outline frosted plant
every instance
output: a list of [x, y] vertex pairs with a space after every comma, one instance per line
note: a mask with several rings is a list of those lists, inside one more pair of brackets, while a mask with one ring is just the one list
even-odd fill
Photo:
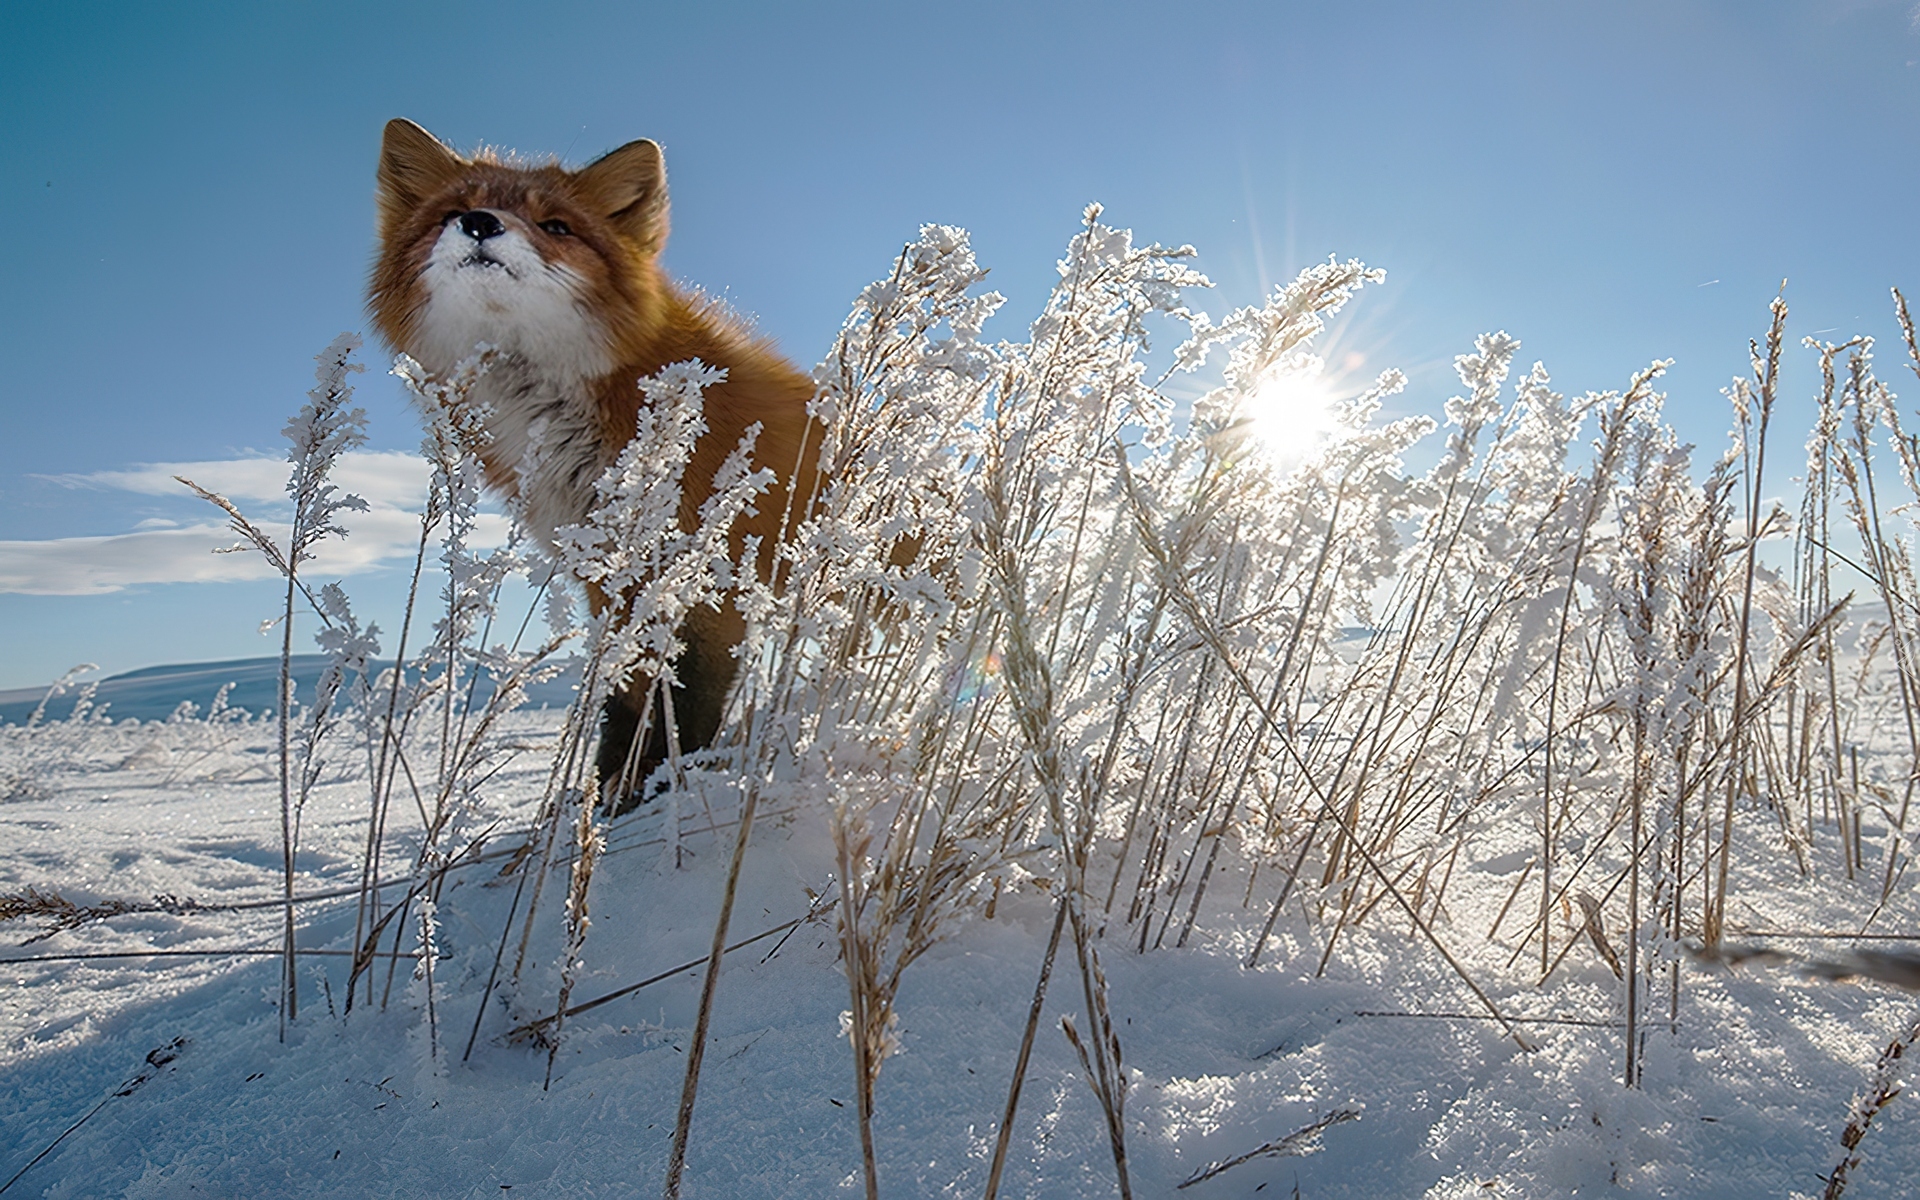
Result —
[[424, 1005], [428, 1018], [429, 1044], [429, 1057], [437, 1071], [443, 1065], [441, 1045], [438, 1035], [438, 1016], [435, 983], [435, 965], [439, 955], [437, 906], [431, 898], [422, 897], [418, 902], [417, 915], [417, 938], [413, 976], [424, 994]]
[[[435, 620], [433, 640], [419, 653], [416, 705], [431, 696], [439, 702], [440, 778], [444, 784], [474, 765], [458, 761], [479, 746], [468, 725], [480, 715], [473, 712], [472, 672], [484, 672], [495, 689], [525, 689], [528, 670], [538, 670], [571, 629], [555, 629], [555, 640], [538, 650], [488, 646], [502, 584], [516, 572], [543, 588], [554, 572], [540, 555], [523, 550], [518, 529], [508, 545], [482, 555], [471, 546], [479, 514], [483, 469], [480, 458], [490, 445], [485, 405], [474, 392], [475, 383], [498, 361], [495, 351], [483, 346], [456, 366], [445, 381], [433, 379], [414, 361], [402, 354], [393, 369], [412, 392], [428, 423], [421, 450], [431, 468], [427, 506], [422, 525], [422, 551], [430, 530], [441, 527], [439, 562], [443, 577], [441, 615]], [[517, 695], [500, 696], [493, 707], [504, 711], [515, 706]]]
[[[900, 258], [891, 277], [864, 289], [828, 360], [814, 371], [820, 391], [811, 408], [825, 430], [825, 445], [805, 451], [818, 455], [823, 494], [796, 500], [788, 519], [795, 532], [779, 550], [781, 589], [756, 583], [742, 601], [755, 629], [752, 645], [768, 647], [777, 630], [789, 667], [802, 667], [804, 646], [850, 651], [863, 626], [855, 606], [865, 598], [884, 608], [896, 602], [918, 606], [923, 621], [939, 621], [951, 600], [948, 578], [966, 544], [963, 468], [975, 455], [978, 390], [994, 362], [993, 352], [978, 341], [980, 327], [1001, 301], [999, 295], [969, 296], [966, 291], [984, 277], [961, 230], [929, 225]], [[917, 546], [925, 552], [902, 557], [903, 546]]]
[[590, 888], [594, 867], [605, 848], [604, 838], [594, 817], [594, 804], [584, 795], [579, 801], [574, 831], [574, 858], [565, 908], [565, 940], [560, 973], [560, 985], [553, 1024], [545, 1031], [548, 1045], [548, 1057], [544, 1087], [550, 1086], [554, 1064], [560, 1044], [560, 1035], [573, 989], [585, 964], [581, 956], [591, 924], [588, 908]]
[[[1678, 549], [1671, 532], [1680, 528], [1688, 491], [1687, 456], [1667, 429], [1643, 418], [1635, 431], [1627, 457], [1628, 486], [1619, 493], [1622, 575], [1611, 587], [1623, 637], [1631, 652], [1631, 671], [1607, 703], [1617, 708], [1631, 735], [1628, 837], [1626, 1059], [1623, 1070], [1627, 1086], [1638, 1086], [1643, 1069], [1639, 1056], [1639, 1022], [1644, 1019], [1643, 996], [1655, 974], [1652, 963], [1671, 958], [1672, 947], [1654, 939], [1649, 962], [1642, 959], [1642, 876], [1650, 876], [1654, 912], [1673, 899], [1675, 884], [1667, 851], [1673, 826], [1669, 807], [1659, 803], [1656, 760], [1670, 732], [1662, 718], [1662, 709], [1676, 684], [1673, 603], [1678, 582]], [[1640, 848], [1650, 840], [1653, 852], [1647, 856]], [[1654, 827], [1651, 839], [1644, 832], [1650, 823]]]
[[[448, 868], [474, 847], [467, 826], [478, 808], [483, 782], [504, 753], [493, 734], [501, 717], [522, 704], [528, 687], [552, 678], [564, 669], [557, 652], [577, 633], [567, 622], [538, 646], [492, 643], [503, 584], [518, 572], [539, 590], [552, 592], [554, 569], [542, 556], [524, 549], [517, 530], [509, 544], [483, 553], [471, 545], [478, 525], [483, 470], [479, 457], [488, 445], [485, 410], [474, 394], [474, 385], [498, 361], [496, 352], [482, 345], [441, 380], [402, 354], [392, 370], [410, 390], [427, 424], [420, 451], [430, 469], [419, 544], [394, 666], [361, 707], [371, 800], [347, 1010], [356, 1003], [355, 985], [364, 977], [371, 1000], [373, 954], [389, 925], [400, 938], [405, 914], [416, 899], [437, 897]], [[391, 799], [411, 733], [429, 732], [436, 746], [432, 776], [408, 781], [422, 819], [402, 900], [387, 906], [380, 899]], [[409, 659], [407, 651], [428, 553], [436, 529], [442, 586], [432, 638]], [[564, 604], [547, 603], [549, 615], [566, 611]]]
[[[372, 790], [355, 981], [441, 908], [447, 870], [477, 843], [490, 769], [503, 760], [491, 726], [575, 631], [576, 584], [592, 601], [583, 676], [526, 846], [495, 976], [539, 972], [550, 1066], [583, 972], [592, 866], [603, 851], [589, 747], [600, 697], [630, 685], [669, 705], [681, 627], [705, 605], [736, 605], [750, 628], [720, 739], [690, 763], [673, 750], [650, 823], [677, 862], [684, 804], [738, 796], [742, 807], [688, 1060], [672, 1162], [682, 1166], [732, 905], [761, 805], [833, 835], [836, 921], [868, 1194], [878, 1192], [884, 1065], [912, 1034], [910, 968], [1011, 898], [1045, 897], [1056, 917], [998, 1127], [987, 1192], [1000, 1187], [1057, 951], [1070, 945], [1079, 986], [1064, 1033], [1096, 1101], [1123, 1191], [1135, 1091], [1102, 961], [1205, 940], [1239, 903], [1250, 967], [1287, 955], [1298, 972], [1366, 964], [1403, 939], [1438, 957], [1484, 1015], [1527, 1045], [1500, 994], [1560, 982], [1570, 960], [1628, 1028], [1624, 1081], [1640, 1080], [1653, 1011], [1678, 1027], [1678, 947], [1718, 929], [1739, 878], [1726, 863], [1819, 877], [1829, 852], [1856, 875], [1872, 852], [1883, 899], [1899, 891], [1914, 760], [1915, 573], [1905, 524], [1920, 459], [1863, 340], [1816, 346], [1825, 381], [1797, 527], [1768, 504], [1763, 445], [1779, 368], [1777, 328], [1737, 386], [1734, 448], [1697, 479], [1662, 410], [1658, 362], [1612, 391], [1569, 394], [1504, 331], [1477, 339], [1441, 423], [1393, 410], [1406, 379], [1389, 371], [1336, 402], [1319, 443], [1294, 456], [1263, 448], [1255, 417], [1281, 379], [1321, 373], [1327, 322], [1382, 273], [1334, 258], [1217, 323], [1188, 304], [1204, 283], [1185, 249], [1142, 245], [1089, 209], [1058, 265], [1058, 282], [1027, 331], [993, 341], [985, 325], [1000, 306], [962, 230], [930, 225], [860, 297], [815, 378], [814, 426], [794, 474], [821, 479], [817, 494], [792, 496], [777, 547], [732, 536], [770, 482], [741, 443], [697, 515], [683, 504], [710, 369], [684, 362], [649, 380], [634, 443], [599, 482], [590, 519], [561, 533], [553, 554], [476, 545], [487, 419], [471, 388], [493, 359], [484, 347], [443, 380], [397, 364], [425, 414], [432, 478], [417, 562], [443, 574], [430, 635], [402, 626], [393, 673], [365, 687], [378, 648], [341, 593], [312, 593], [335, 670], [301, 729], [363, 730]], [[499, 588], [515, 572], [547, 588], [542, 645], [508, 644]], [[402, 754], [418, 775], [420, 827], [386, 818]], [[1886, 610], [1842, 624], [1848, 570], [1865, 579]], [[542, 886], [566, 862], [565, 911], [537, 913]], [[1516, 862], [1490, 902], [1468, 864]], [[1768, 540], [1796, 535], [1796, 576], [1770, 568]], [[337, 744], [316, 733], [294, 756], [312, 770]], [[542, 470], [544, 430], [534, 429], [520, 475]], [[330, 435], [312, 420], [299, 432], [315, 455]]]
[[1865, 1157], [1860, 1147], [1874, 1120], [1905, 1090], [1902, 1079], [1905, 1053], [1920, 1039], [1920, 1021], [1889, 1042], [1880, 1055], [1865, 1085], [1854, 1097], [1840, 1138], [1842, 1155], [1827, 1177], [1827, 1186], [1823, 1193], [1824, 1200], [1835, 1200], [1842, 1195], [1853, 1173], [1859, 1170]]
[[329, 477], [341, 454], [365, 442], [365, 409], [347, 407], [354, 391], [348, 378], [364, 368], [350, 359], [362, 341], [356, 334], [342, 333], [316, 359], [316, 383], [305, 404], [282, 430], [291, 445], [287, 456], [293, 468], [286, 488], [294, 506], [287, 542], [284, 548], [229, 501], [181, 477], [178, 481], [228, 514], [230, 529], [242, 538], [226, 552], [252, 550], [262, 555], [286, 580], [285, 599], [279, 621], [282, 629], [281, 676], [278, 709], [284, 912], [280, 1018], [282, 1039], [286, 1022], [298, 1016], [297, 974], [294, 959], [294, 857], [297, 846], [298, 799], [309, 785], [307, 773], [318, 735], [306, 745], [308, 756], [301, 764], [303, 787], [295, 789], [291, 723], [294, 700], [291, 669], [292, 632], [296, 595], [303, 595], [325, 624], [332, 617], [299, 574], [300, 564], [314, 557], [313, 547], [330, 535], [344, 537], [347, 531], [337, 523], [340, 512], [368, 510], [363, 498], [339, 490]]
[[698, 527], [689, 533], [679, 524], [682, 481], [696, 441], [706, 429], [700, 402], [704, 389], [723, 379], [725, 373], [694, 362], [672, 365], [639, 384], [648, 401], [639, 409], [636, 433], [617, 460], [595, 483], [596, 502], [584, 524], [562, 527], [556, 534], [557, 565], [596, 594], [608, 598], [596, 626], [594, 673], [598, 685], [620, 688], [637, 676], [659, 684], [674, 683], [673, 661], [684, 647], [676, 633], [687, 614], [699, 605], [715, 605], [743, 574], [739, 564], [757, 557], [757, 545], [736, 557], [728, 543], [733, 523], [773, 481], [773, 471], [750, 466], [757, 424], [725, 460], [713, 482], [713, 494], [700, 506]]
[[[49, 798], [57, 789], [54, 779], [57, 775], [85, 770], [99, 750], [99, 732], [112, 724], [105, 707], [94, 703], [99, 681], [82, 681], [80, 677], [99, 669], [96, 664], [84, 663], [72, 667], [48, 687], [22, 726], [7, 728], [14, 753], [0, 763], [0, 802]], [[47, 720], [48, 706], [71, 689], [75, 693], [72, 708], [59, 720]]]
[[[49, 686], [46, 692], [30, 714], [26, 724], [28, 731], [38, 727], [44, 720], [48, 704], [62, 694], [83, 675], [100, 669], [94, 663], [82, 663], [71, 668]], [[81, 704], [77, 699], [75, 709], [79, 711]], [[90, 699], [92, 692], [88, 690], [84, 695]]]
[[[721, 465], [691, 531], [680, 523], [684, 475], [706, 424], [701, 410], [703, 391], [725, 375], [694, 361], [670, 365], [638, 385], [647, 399], [638, 410], [635, 436], [595, 482], [595, 500], [585, 522], [556, 529], [553, 570], [581, 583], [600, 609], [590, 629], [591, 647], [553, 766], [539, 820], [526, 848], [531, 892], [511, 976], [517, 981], [524, 966], [540, 899], [570, 806], [580, 806], [575, 836], [577, 868], [567, 905], [571, 929], [566, 964], [576, 963], [585, 935], [591, 848], [598, 841], [591, 815], [598, 785], [621, 787], [638, 781], [599, 781], [592, 775], [585, 752], [600, 702], [610, 691], [640, 680], [649, 698], [639, 723], [649, 724], [655, 697], [664, 705], [667, 728], [674, 728], [670, 700], [674, 661], [684, 647], [677, 633], [687, 614], [702, 605], [718, 606], [752, 571], [760, 549], [749, 540], [735, 551], [733, 524], [770, 485], [774, 472], [752, 467], [751, 455], [760, 427], [752, 425]], [[574, 977], [571, 965], [562, 971], [560, 1013]], [[564, 619], [568, 605], [548, 604], [550, 620]], [[670, 760], [678, 773], [678, 750], [669, 736]], [[491, 976], [482, 996], [482, 1015], [494, 982]], [[741, 820], [742, 839], [751, 826], [751, 814]], [[536, 432], [528, 455], [537, 455], [540, 439]]]

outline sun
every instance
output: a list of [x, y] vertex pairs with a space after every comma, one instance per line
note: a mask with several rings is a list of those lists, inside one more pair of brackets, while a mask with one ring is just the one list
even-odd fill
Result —
[[1282, 464], [1292, 465], [1306, 460], [1343, 431], [1338, 416], [1338, 397], [1319, 360], [1309, 359], [1269, 371], [1244, 399], [1242, 411], [1249, 422], [1251, 439]]

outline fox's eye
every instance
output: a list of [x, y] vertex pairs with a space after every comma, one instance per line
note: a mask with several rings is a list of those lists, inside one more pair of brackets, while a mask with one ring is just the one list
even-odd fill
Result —
[[539, 228], [552, 235], [558, 237], [570, 236], [572, 232], [569, 226], [565, 221], [558, 219], [550, 219], [539, 223]]

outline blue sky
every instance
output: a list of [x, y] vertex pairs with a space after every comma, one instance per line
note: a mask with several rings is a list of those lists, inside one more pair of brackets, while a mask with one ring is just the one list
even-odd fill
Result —
[[[281, 453], [280, 428], [311, 382], [312, 357], [341, 329], [365, 329], [360, 295], [371, 248], [371, 178], [382, 122], [405, 114], [462, 148], [483, 141], [579, 161], [640, 135], [665, 145], [675, 201], [669, 268], [747, 311], [803, 366], [822, 355], [854, 295], [925, 221], [967, 226], [995, 287], [1011, 298], [999, 331], [1017, 337], [1088, 200], [1143, 239], [1194, 244], [1218, 290], [1200, 306], [1224, 311], [1332, 252], [1387, 268], [1389, 279], [1352, 307], [1340, 350], [1411, 374], [1403, 408], [1436, 413], [1454, 385], [1449, 362], [1482, 330], [1509, 329], [1569, 392], [1616, 387], [1650, 358], [1671, 357], [1669, 412], [1685, 436], [1717, 450], [1726, 424], [1720, 388], [1738, 371], [1783, 277], [1798, 336], [1873, 333], [1897, 389], [1887, 287], [1920, 288], [1920, 37], [1911, 0], [1165, 4], [413, 4], [12, 4], [0, 9], [0, 224], [8, 239], [0, 280], [0, 688], [41, 683], [83, 659], [111, 670], [273, 651], [254, 629], [276, 606], [271, 581], [128, 582], [208, 572], [158, 533], [208, 519], [150, 464], [195, 463], [214, 485], [266, 504], [276, 485], [245, 459]], [[400, 575], [371, 526], [359, 552], [336, 561], [365, 609], [394, 626]], [[418, 430], [372, 346], [362, 388], [376, 450], [409, 450]], [[1799, 364], [1782, 428], [1800, 442], [1813, 373]], [[388, 525], [399, 529], [408, 485], [373, 484]]]

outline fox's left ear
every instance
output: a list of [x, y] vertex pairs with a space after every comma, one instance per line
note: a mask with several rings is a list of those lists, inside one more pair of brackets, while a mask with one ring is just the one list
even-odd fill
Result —
[[665, 243], [669, 222], [668, 194], [663, 154], [658, 144], [649, 139], [639, 139], [611, 151], [579, 171], [575, 179], [588, 203], [619, 226], [627, 237], [649, 252], [657, 252]]
[[469, 164], [418, 124], [401, 117], [388, 122], [384, 130], [377, 176], [378, 185], [383, 198], [391, 198], [399, 208], [409, 206], [422, 200], [448, 182]]
[[385, 241], [400, 235], [420, 204], [456, 178], [470, 164], [416, 123], [396, 117], [385, 126], [377, 174], [377, 201], [380, 237]]

